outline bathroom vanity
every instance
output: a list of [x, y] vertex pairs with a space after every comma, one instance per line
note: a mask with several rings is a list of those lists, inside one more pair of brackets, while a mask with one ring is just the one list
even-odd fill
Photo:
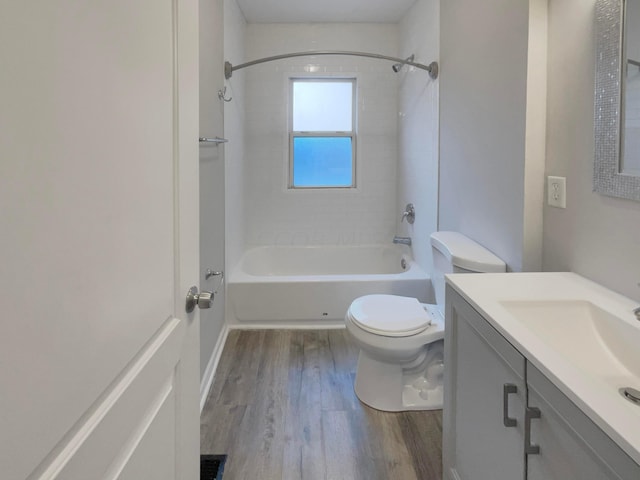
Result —
[[511, 273], [507, 274], [453, 275], [447, 277], [446, 307], [443, 471], [445, 480], [567, 480], [640, 479], [640, 405], [625, 397], [624, 387], [640, 390], [640, 324], [632, 313], [635, 303], [572, 273]]

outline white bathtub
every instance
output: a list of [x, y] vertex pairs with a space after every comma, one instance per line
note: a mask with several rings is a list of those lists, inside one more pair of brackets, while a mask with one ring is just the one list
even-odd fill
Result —
[[378, 293], [396, 294], [415, 297], [424, 302], [429, 294], [430, 281], [427, 275], [412, 259], [407, 248], [399, 245], [375, 245], [338, 247], [326, 246], [296, 247], [259, 247], [247, 251], [230, 275], [227, 287], [229, 305], [236, 320], [240, 322], [270, 322], [309, 321], [342, 322], [347, 309], [353, 300], [362, 295]]

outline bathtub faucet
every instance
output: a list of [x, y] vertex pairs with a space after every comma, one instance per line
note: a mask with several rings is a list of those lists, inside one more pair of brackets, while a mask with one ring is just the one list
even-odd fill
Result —
[[394, 244], [401, 244], [409, 246], [411, 246], [412, 242], [411, 238], [410, 237], [406, 237], [394, 236], [393, 241]]

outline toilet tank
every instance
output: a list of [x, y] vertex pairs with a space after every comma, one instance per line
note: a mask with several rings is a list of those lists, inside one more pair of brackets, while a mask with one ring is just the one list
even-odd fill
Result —
[[444, 298], [445, 284], [444, 275], [450, 273], [497, 273], [507, 271], [505, 262], [481, 245], [460, 233], [448, 231], [434, 232], [431, 236], [431, 240], [434, 270], [432, 276], [432, 282], [434, 287], [437, 305], [440, 310], [444, 310]]

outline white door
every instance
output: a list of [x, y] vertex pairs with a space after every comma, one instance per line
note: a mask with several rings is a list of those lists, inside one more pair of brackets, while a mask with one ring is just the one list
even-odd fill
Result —
[[196, 0], [49, 0], [4, 1], [0, 3], [0, 313], [0, 477], [8, 479], [196, 479], [198, 475], [198, 313], [186, 315], [184, 299], [189, 286], [198, 284], [198, 105], [198, 16]]

